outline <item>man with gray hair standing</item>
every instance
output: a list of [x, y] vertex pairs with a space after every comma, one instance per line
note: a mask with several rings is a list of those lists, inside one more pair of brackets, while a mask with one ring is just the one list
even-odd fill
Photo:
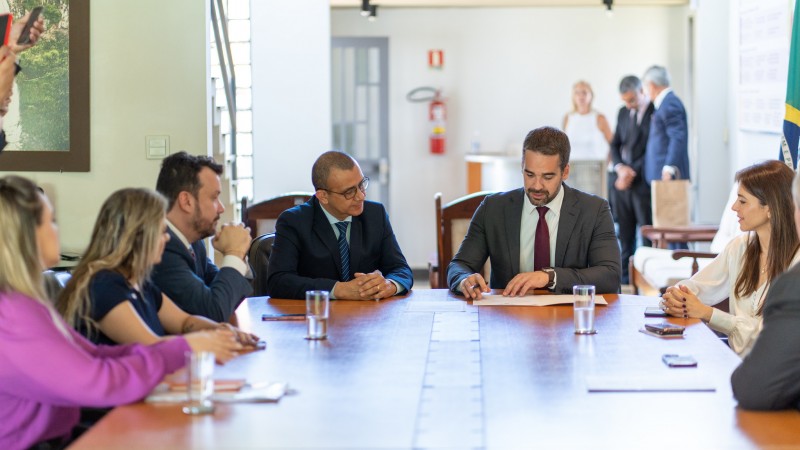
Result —
[[648, 184], [655, 180], [690, 179], [688, 152], [688, 129], [686, 111], [681, 101], [674, 93], [670, 87], [670, 76], [666, 69], [661, 66], [654, 65], [645, 72], [643, 79], [645, 91], [652, 100], [655, 108], [655, 112], [652, 117], [648, 140], [645, 155], [645, 178]]
[[[636, 227], [652, 224], [651, 196], [650, 187], [644, 176], [644, 172], [646, 149], [654, 107], [645, 93], [641, 82], [637, 76], [629, 75], [622, 79], [619, 86], [620, 96], [625, 104], [619, 111], [615, 133], [610, 145], [611, 158], [617, 176], [610, 194], [613, 215], [619, 226], [618, 234], [621, 248], [622, 284], [629, 284], [628, 261], [635, 250], [636, 238]], [[649, 240], [644, 240], [643, 244], [649, 246]]]

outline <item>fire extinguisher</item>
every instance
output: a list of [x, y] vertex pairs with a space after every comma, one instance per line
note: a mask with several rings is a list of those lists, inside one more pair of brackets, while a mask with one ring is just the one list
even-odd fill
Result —
[[430, 102], [429, 106], [430, 138], [429, 136], [430, 146], [430, 152], [433, 154], [442, 154], [445, 152], [446, 134], [446, 105], [438, 90], [437, 90], [432, 101]]

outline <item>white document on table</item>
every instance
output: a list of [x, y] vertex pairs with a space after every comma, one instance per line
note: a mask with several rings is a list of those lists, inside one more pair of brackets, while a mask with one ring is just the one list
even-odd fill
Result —
[[688, 371], [680, 375], [674, 372], [669, 374], [659, 375], [648, 374], [647, 376], [602, 375], [586, 376], [586, 384], [588, 392], [712, 392], [716, 390], [715, 384], [704, 378], [697, 376], [693, 368], [675, 369]]
[[[555, 294], [535, 295], [529, 295], [518, 297], [505, 297], [501, 294], [482, 293], [483, 300], [473, 300], [473, 305], [478, 306], [548, 306], [564, 304], [573, 304], [573, 295], [569, 294], [559, 295]], [[601, 296], [597, 295], [595, 298], [595, 305], [608, 305], [607, 301]]]

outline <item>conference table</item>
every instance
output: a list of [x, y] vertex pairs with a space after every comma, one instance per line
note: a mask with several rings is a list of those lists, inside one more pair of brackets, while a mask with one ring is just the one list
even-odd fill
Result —
[[[666, 320], [643, 317], [645, 306], [656, 306], [659, 298], [628, 295], [604, 295], [609, 305], [596, 307], [596, 335], [574, 335], [571, 306], [477, 306], [444, 290], [414, 290], [408, 295], [379, 301], [332, 301], [328, 340], [306, 341], [304, 321], [260, 321], [263, 313], [304, 313], [304, 301], [256, 297], [247, 299], [237, 310], [239, 325], [268, 341], [268, 349], [243, 355], [216, 369], [216, 379], [245, 378], [250, 382], [284, 381], [294, 390], [275, 403], [219, 403], [213, 415], [185, 416], [178, 404], [140, 403], [117, 407], [72, 445], [73, 449], [141, 448], [156, 449], [417, 449], [469, 448], [496, 449], [531, 448], [755, 448], [800, 446], [800, 412], [751, 412], [738, 409], [730, 388], [730, 374], [741, 361], [708, 327], [696, 319], [666, 319], [687, 328], [682, 339], [662, 339], [639, 332], [644, 323]], [[697, 368], [668, 368], [662, 361], [662, 354], [692, 355], [698, 362]]]

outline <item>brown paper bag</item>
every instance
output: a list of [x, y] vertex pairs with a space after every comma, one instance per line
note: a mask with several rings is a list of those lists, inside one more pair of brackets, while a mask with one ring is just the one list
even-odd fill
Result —
[[671, 180], [669, 181], [653, 181], [651, 184], [651, 198], [653, 226], [658, 227], [682, 227], [689, 226], [690, 222], [689, 214], [690, 210], [689, 200], [690, 188], [690, 180]]

